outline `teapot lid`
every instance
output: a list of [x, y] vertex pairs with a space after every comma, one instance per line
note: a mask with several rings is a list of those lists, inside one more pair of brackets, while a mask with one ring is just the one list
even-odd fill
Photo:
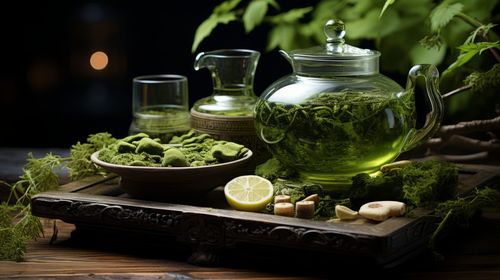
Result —
[[281, 51], [282, 54], [291, 60], [295, 72], [309, 76], [322, 75], [346, 76], [359, 75], [367, 75], [378, 74], [379, 66], [378, 60], [381, 53], [374, 50], [358, 48], [345, 43], [344, 37], [346, 33], [344, 21], [336, 19], [329, 19], [324, 26], [324, 31], [327, 38], [326, 45], [302, 49], [295, 50], [288, 52]]

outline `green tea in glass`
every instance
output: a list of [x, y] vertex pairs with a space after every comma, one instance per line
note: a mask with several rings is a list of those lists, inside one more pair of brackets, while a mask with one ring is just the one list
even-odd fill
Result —
[[190, 122], [187, 77], [179, 75], [151, 75], [137, 77], [133, 79], [133, 99], [132, 104], [133, 110], [133, 120], [129, 132], [131, 134], [142, 132], [146, 133], [153, 138], [160, 138], [163, 143], [167, 143], [173, 136], [182, 134], [186, 132], [190, 129]]

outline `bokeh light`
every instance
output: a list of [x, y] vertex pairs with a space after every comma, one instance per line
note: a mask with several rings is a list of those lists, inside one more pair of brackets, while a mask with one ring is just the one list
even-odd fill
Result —
[[90, 64], [93, 69], [98, 70], [103, 70], [108, 64], [108, 57], [106, 53], [101, 51], [97, 51], [92, 54], [90, 58]]

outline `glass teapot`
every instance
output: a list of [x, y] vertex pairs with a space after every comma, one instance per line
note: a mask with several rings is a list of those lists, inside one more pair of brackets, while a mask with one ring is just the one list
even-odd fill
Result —
[[[339, 20], [328, 20], [324, 29], [327, 39], [326, 45], [280, 53], [290, 61], [294, 72], [274, 82], [262, 94], [255, 108], [255, 124], [258, 137], [267, 144], [268, 148], [275, 157], [283, 163], [297, 170], [303, 179], [320, 184], [331, 190], [342, 190], [349, 186], [353, 175], [363, 172], [369, 173], [376, 172], [381, 166], [394, 160], [403, 152], [413, 148], [431, 136], [440, 125], [443, 112], [443, 104], [438, 88], [439, 71], [432, 65], [416, 65], [409, 71], [406, 89], [387, 77], [379, 73], [379, 51], [357, 48], [344, 43], [345, 29], [344, 23]], [[426, 84], [426, 99], [431, 106], [423, 128], [416, 129], [415, 85], [418, 77], [423, 77]]]

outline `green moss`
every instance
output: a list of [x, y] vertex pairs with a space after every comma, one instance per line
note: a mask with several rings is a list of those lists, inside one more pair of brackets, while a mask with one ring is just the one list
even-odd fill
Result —
[[132, 135], [126, 137], [120, 140], [129, 143], [133, 143], [133, 142], [141, 140], [143, 138], [149, 138], [149, 135], [145, 133], [140, 133]]
[[213, 146], [210, 151], [210, 155], [214, 158], [222, 162], [232, 161], [236, 159], [237, 159], [240, 154], [240, 151], [245, 147], [242, 145], [230, 142], [226, 142], [228, 143], [218, 144]]
[[405, 201], [410, 204], [416, 206], [428, 206], [437, 202], [447, 200], [454, 196], [458, 180], [458, 168], [455, 164], [437, 161], [426, 161], [422, 162], [413, 162], [409, 165], [400, 169], [395, 169], [380, 176], [373, 178], [364, 173], [354, 176], [352, 187], [349, 192], [349, 196], [354, 204], [358, 206], [369, 201], [380, 200], [396, 200]]
[[142, 138], [137, 145], [137, 147], [135, 151], [135, 153], [140, 153], [144, 152], [153, 155], [163, 155], [164, 147], [159, 143], [149, 138]]
[[185, 167], [190, 166], [186, 159], [185, 155], [178, 149], [176, 148], [170, 148], [164, 152], [164, 156], [162, 161], [162, 165], [164, 166], [181, 167]]
[[225, 141], [218, 141], [212, 138], [207, 134], [195, 135], [193, 131], [189, 132], [172, 140], [170, 144], [181, 141], [185, 143], [179, 147], [175, 147], [161, 144], [157, 139], [151, 139], [144, 133], [129, 136], [116, 142], [108, 147], [101, 150], [99, 157], [102, 161], [120, 165], [160, 167], [161, 166], [175, 166], [179, 167], [196, 166], [204, 166], [234, 160], [242, 157], [249, 150], [242, 145], [236, 143]]
[[170, 142], [168, 143], [173, 144], [180, 144], [185, 140], [194, 136], [195, 136], [195, 132], [194, 130], [190, 130], [190, 131], [182, 135], [178, 136], [173, 136]]
[[277, 158], [272, 158], [257, 166], [255, 170], [255, 174], [259, 176], [263, 177], [271, 181], [273, 181], [279, 178], [290, 178], [296, 175], [296, 171], [282, 164]]
[[185, 139], [181, 142], [183, 146], [184, 145], [195, 143], [202, 143], [207, 139], [212, 138], [207, 134], [201, 134], [201, 135], [190, 137]]
[[121, 140], [119, 140], [116, 144], [116, 148], [119, 154], [120, 153], [127, 153], [135, 151], [136, 147], [137, 149], [136, 145], [134, 145], [125, 141]]

